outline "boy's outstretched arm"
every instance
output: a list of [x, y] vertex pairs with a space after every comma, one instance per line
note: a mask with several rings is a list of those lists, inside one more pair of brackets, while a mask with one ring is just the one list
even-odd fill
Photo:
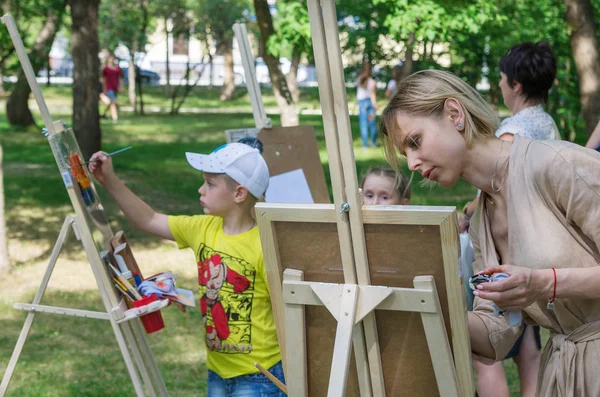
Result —
[[145, 232], [167, 239], [174, 240], [168, 224], [168, 215], [157, 213], [146, 203], [132, 192], [118, 177], [114, 171], [111, 157], [107, 157], [105, 152], [97, 152], [91, 157], [90, 161], [97, 160], [89, 163], [88, 168], [98, 182], [100, 182], [111, 195], [125, 215], [137, 228]]

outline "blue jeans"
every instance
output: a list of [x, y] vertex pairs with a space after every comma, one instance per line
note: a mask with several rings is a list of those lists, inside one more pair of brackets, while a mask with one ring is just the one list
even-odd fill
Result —
[[116, 91], [112, 90], [108, 90], [107, 93], [107, 95], [111, 101], [112, 102], [116, 101], [117, 97], [117, 95]]
[[[370, 98], [366, 98], [358, 101], [359, 109], [359, 120], [360, 132], [362, 140], [363, 147], [368, 147], [369, 130], [370, 132], [372, 145], [375, 146], [377, 138], [377, 133], [376, 114]], [[370, 115], [371, 119], [368, 119]]]
[[[260, 372], [255, 374], [239, 376], [227, 379], [223, 379], [213, 371], [208, 370], [208, 390], [207, 397], [285, 397], [285, 394], [279, 390], [279, 388]], [[284, 375], [281, 361], [269, 368], [269, 372], [284, 383]]]

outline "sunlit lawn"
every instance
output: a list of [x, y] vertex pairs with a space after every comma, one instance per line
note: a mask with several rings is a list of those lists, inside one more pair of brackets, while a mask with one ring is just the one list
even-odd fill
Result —
[[[63, 220], [72, 210], [46, 139], [38, 131], [18, 131], [10, 128], [4, 114], [4, 103], [0, 99], [0, 138], [4, 153], [4, 177], [7, 219], [11, 256], [16, 263], [16, 270], [4, 280], [0, 280], [0, 374], [4, 372], [26, 314], [12, 309], [14, 300], [30, 303]], [[143, 116], [123, 112], [118, 125], [102, 122], [103, 150], [110, 151], [132, 144], [134, 149], [113, 158], [116, 170], [130, 188], [159, 211], [171, 214], [194, 214], [200, 211], [197, 190], [201, 183], [200, 174], [188, 165], [184, 155], [186, 151], [207, 152], [225, 142], [224, 130], [254, 126], [247, 95], [241, 92], [232, 106], [247, 109], [226, 114], [177, 115], [154, 114]], [[37, 318], [9, 390], [8, 396], [130, 396], [133, 391], [109, 325], [101, 321], [41, 314]], [[148, 337], [171, 396], [203, 396], [206, 382], [205, 354], [201, 331], [201, 321], [197, 309], [184, 314], [170, 308], [164, 311], [166, 329]], [[132, 243], [134, 249], [150, 269], [171, 270], [180, 273], [180, 286], [195, 290], [193, 258], [180, 254], [173, 245], [134, 230], [100, 186], [103, 204], [115, 230], [123, 229]], [[99, 310], [103, 309], [90, 274], [79, 287], [61, 285], [60, 278], [44, 298], [44, 304]], [[453, 189], [421, 188], [418, 175], [414, 177], [412, 205], [454, 205], [460, 207], [475, 195], [475, 189], [461, 180]], [[361, 150], [356, 116], [351, 118], [358, 176], [369, 167], [385, 165], [382, 149]], [[67, 258], [63, 274], [78, 274], [86, 269], [85, 259], [72, 237], [63, 255]], [[300, 123], [314, 125], [322, 162], [329, 182], [329, 173], [321, 117], [303, 115]], [[44, 91], [51, 106], [70, 106], [69, 88], [52, 87]], [[215, 89], [205, 97], [198, 91], [186, 106], [222, 107]], [[517, 374], [514, 364], [507, 363], [507, 373], [513, 392], [518, 390]], [[303, 95], [305, 107], [318, 106], [318, 92], [310, 90]], [[156, 97], [148, 96], [148, 103], [168, 107], [158, 88], [153, 88]], [[51, 111], [54, 119], [70, 122], [70, 113], [59, 114]], [[266, 106], [276, 106], [272, 96], [265, 93]], [[280, 122], [273, 117], [274, 125]]]

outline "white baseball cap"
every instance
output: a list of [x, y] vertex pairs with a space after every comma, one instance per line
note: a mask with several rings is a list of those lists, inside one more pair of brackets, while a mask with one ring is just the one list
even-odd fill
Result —
[[205, 172], [219, 174], [225, 174], [241, 185], [243, 185], [255, 198], [260, 199], [266, 192], [269, 182], [269, 172], [268, 167], [259, 150], [242, 143], [230, 143], [215, 149], [212, 153], [207, 155], [188, 152], [185, 154], [190, 165], [196, 169]]

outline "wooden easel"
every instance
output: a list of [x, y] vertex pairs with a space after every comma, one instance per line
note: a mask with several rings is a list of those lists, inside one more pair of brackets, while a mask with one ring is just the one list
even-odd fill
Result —
[[[39, 288], [31, 304], [16, 303], [13, 307], [29, 312], [6, 371], [0, 385], [0, 397], [4, 396], [37, 312], [42, 312], [106, 320], [110, 323], [134, 387], [137, 396], [169, 396], [166, 388], [145, 337], [145, 333], [138, 318], [124, 317], [124, 312], [127, 308], [123, 298], [116, 293], [93, 236], [92, 226], [99, 219], [92, 219], [86, 210], [78, 185], [61, 162], [59, 153], [52, 148], [75, 213], [72, 217], [68, 215], [64, 222], [52, 252], [49, 263]], [[91, 266], [106, 312], [98, 312], [41, 305], [42, 298], [70, 229], [81, 243]], [[62, 121], [53, 122], [36, 80], [13, 18], [9, 15], [5, 15], [0, 19], [7, 27], [28, 81], [38, 105], [50, 139], [58, 134], [69, 134], [75, 141], [71, 131], [65, 131]], [[102, 226], [100, 230], [106, 241], [113, 237], [101, 207], [97, 207], [95, 214], [101, 221]], [[80, 148], [76, 146], [75, 150], [81, 156]]]
[[262, 128], [271, 128], [272, 124], [266, 113], [263, 102], [260, 87], [257, 80], [255, 67], [254, 63], [255, 61], [248, 38], [248, 34], [245, 24], [238, 23], [233, 25], [234, 34], [237, 41], [244, 69], [247, 88], [250, 97], [255, 125], [258, 133]]
[[238, 129], [226, 131], [227, 142], [236, 142], [243, 137], [259, 138], [263, 143], [265, 148], [263, 155], [269, 167], [270, 173], [274, 176], [300, 168], [305, 174], [314, 202], [319, 203], [331, 203], [323, 169], [319, 157], [317, 140], [312, 126], [273, 127], [271, 120], [266, 114], [259, 85], [256, 76], [253, 57], [246, 27], [244, 24], [234, 24], [233, 28], [241, 56], [246, 80], [247, 88], [251, 102], [255, 128]]
[[[458, 337], [453, 338], [454, 358], [452, 355], [445, 325], [443, 320], [436, 285], [431, 276], [414, 277], [414, 288], [396, 288], [371, 286], [363, 217], [367, 213], [362, 209], [357, 181], [335, 6], [334, 0], [307, 0], [326, 140], [335, 207], [318, 205], [298, 206], [267, 204], [257, 204], [257, 215], [277, 325], [288, 389], [290, 396], [308, 396], [308, 378], [306, 366], [306, 339], [305, 330], [304, 311], [305, 305], [324, 305], [337, 320], [337, 324], [331, 369], [327, 390], [327, 396], [345, 396], [352, 345], [356, 364], [360, 396], [386, 396], [386, 386], [374, 310], [417, 311], [421, 316], [440, 394], [444, 396], [470, 396], [474, 394], [469, 345], [466, 328], [466, 314], [456, 313], [452, 320], [452, 330]], [[277, 234], [276, 220], [287, 225], [286, 231], [293, 231], [296, 223], [327, 222], [336, 224], [343, 275], [342, 283], [304, 282], [302, 272], [283, 269], [277, 242], [282, 236]], [[444, 233], [448, 236], [457, 235], [454, 261], [458, 260], [457, 233], [454, 208], [448, 216], [455, 223], [446, 223]], [[456, 291], [462, 292], [457, 274], [446, 274], [455, 297]], [[378, 211], [374, 211], [376, 222], [385, 223]], [[305, 253], [301, 250], [296, 250], [299, 257]]]

